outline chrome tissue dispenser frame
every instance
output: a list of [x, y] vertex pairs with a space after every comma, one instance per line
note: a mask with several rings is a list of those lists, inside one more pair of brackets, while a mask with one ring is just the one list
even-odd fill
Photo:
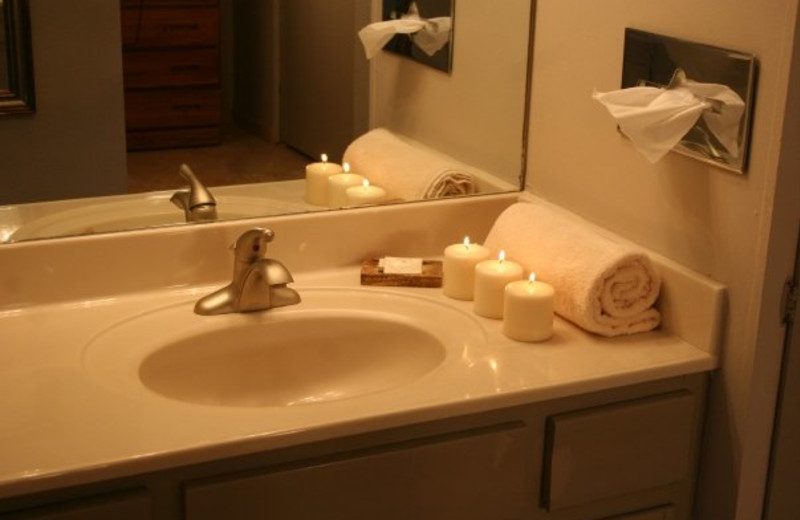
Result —
[[241, 235], [234, 244], [234, 266], [232, 283], [200, 299], [194, 307], [194, 313], [201, 315], [211, 315], [260, 311], [300, 303], [301, 299], [297, 291], [286, 286], [294, 280], [287, 268], [277, 260], [266, 258], [267, 244], [274, 239], [274, 231], [266, 228], [252, 228]]

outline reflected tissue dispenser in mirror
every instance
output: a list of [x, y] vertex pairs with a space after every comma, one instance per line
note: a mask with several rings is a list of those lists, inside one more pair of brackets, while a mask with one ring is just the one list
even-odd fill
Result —
[[619, 129], [650, 162], [654, 163], [673, 150], [740, 173], [745, 170], [756, 60], [751, 56], [726, 50], [628, 29], [626, 33], [626, 42], [622, 90], [602, 93], [595, 91], [592, 97], [605, 106], [617, 123]]

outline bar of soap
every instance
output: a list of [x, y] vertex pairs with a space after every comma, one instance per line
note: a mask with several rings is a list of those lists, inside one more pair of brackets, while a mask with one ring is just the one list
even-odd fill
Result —
[[437, 260], [421, 260], [421, 269], [419, 273], [386, 273], [380, 265], [379, 259], [367, 259], [362, 262], [361, 271], [361, 284], [373, 286], [416, 287], [420, 287], [437, 288], [442, 286], [442, 262]]
[[386, 257], [379, 259], [379, 266], [384, 274], [421, 274], [423, 269], [423, 260], [420, 258], [388, 257]]

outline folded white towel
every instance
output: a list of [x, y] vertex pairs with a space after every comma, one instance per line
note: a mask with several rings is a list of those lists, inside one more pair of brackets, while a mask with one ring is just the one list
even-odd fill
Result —
[[647, 255], [599, 234], [576, 218], [571, 218], [542, 204], [530, 203], [516, 203], [506, 210], [498, 217], [484, 244], [494, 251], [505, 250], [508, 256], [536, 274], [537, 278], [554, 286], [556, 292], [554, 302], [555, 312], [588, 331], [610, 337], [652, 330], [660, 324], [660, 314], [653, 306], [659, 294], [661, 279]]
[[349, 163], [352, 171], [368, 178], [371, 183], [386, 190], [388, 198], [409, 200], [428, 199], [472, 194], [476, 192], [476, 182], [469, 168], [455, 160], [411, 140], [397, 135], [384, 128], [377, 128], [366, 133], [352, 142], [345, 151], [343, 161]]

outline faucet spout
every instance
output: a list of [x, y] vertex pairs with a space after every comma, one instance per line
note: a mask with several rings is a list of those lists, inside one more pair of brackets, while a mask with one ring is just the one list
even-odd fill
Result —
[[172, 196], [170, 200], [176, 206], [184, 210], [186, 221], [190, 222], [213, 221], [217, 219], [216, 202], [213, 196], [203, 184], [199, 180], [188, 165], [182, 164], [179, 169], [179, 173], [189, 184], [189, 188], [176, 191]]
[[293, 278], [286, 267], [277, 260], [266, 258], [266, 246], [274, 237], [274, 232], [266, 228], [253, 228], [242, 234], [237, 240], [234, 247], [234, 259], [233, 278], [230, 284], [200, 299], [195, 306], [195, 313], [203, 315], [211, 315], [238, 312], [251, 312], [300, 303], [301, 297], [294, 289], [288, 288], [287, 284], [293, 282]]

